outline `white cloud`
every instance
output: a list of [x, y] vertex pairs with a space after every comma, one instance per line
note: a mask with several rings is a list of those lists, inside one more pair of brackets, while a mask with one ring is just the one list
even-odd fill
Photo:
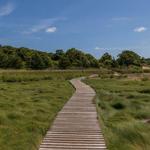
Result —
[[9, 15], [10, 14], [14, 11], [15, 7], [14, 4], [10, 3], [8, 3], [5, 5], [0, 7], [0, 17]]
[[145, 27], [138, 27], [134, 29], [134, 32], [140, 32], [138, 33], [146, 31], [148, 29]]
[[97, 46], [96, 45], [95, 50], [103, 50], [105, 48], [101, 48]]
[[97, 45], [95, 48], [95, 50], [99, 50], [100, 49]]
[[51, 33], [56, 32], [57, 28], [55, 27], [49, 27], [45, 30], [47, 33]]
[[95, 46], [95, 50], [105, 51], [118, 50], [123, 50], [127, 49], [130, 50], [132, 48], [126, 47], [101, 47], [101, 48], [97, 46], [96, 48]]
[[64, 18], [49, 18], [47, 19], [43, 19], [35, 25], [33, 25], [28, 29], [22, 32], [24, 34], [30, 34], [39, 32], [43, 31], [41, 32], [48, 32], [46, 33], [54, 32], [58, 29], [57, 28], [53, 26], [56, 22], [61, 21], [67, 20]]

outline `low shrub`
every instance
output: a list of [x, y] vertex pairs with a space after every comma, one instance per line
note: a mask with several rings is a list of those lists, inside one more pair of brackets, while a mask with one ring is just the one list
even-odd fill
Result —
[[143, 93], [150, 94], [150, 89], [144, 89], [142, 90], [138, 91], [141, 93]]
[[117, 103], [112, 104], [112, 107], [118, 110], [126, 108], [125, 107], [125, 105], [120, 102], [115, 102]]

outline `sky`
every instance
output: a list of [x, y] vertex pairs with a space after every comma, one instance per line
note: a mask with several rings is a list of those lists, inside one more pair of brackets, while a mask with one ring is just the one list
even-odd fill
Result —
[[62, 49], [66, 50], [73, 47], [81, 50], [85, 52], [90, 53], [96, 57], [99, 58], [103, 53], [108, 52], [114, 56], [115, 56], [123, 50], [130, 49], [128, 50], [133, 50], [142, 56], [146, 57], [150, 57], [150, 10], [149, 8], [150, 4], [150, 0], [0, 0], [0, 45], [10, 45], [18, 47], [25, 47], [51, 52], [53, 52], [57, 49]]

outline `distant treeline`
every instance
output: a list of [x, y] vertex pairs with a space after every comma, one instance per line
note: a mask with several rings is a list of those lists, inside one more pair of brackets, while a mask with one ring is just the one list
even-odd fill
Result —
[[52, 53], [44, 52], [31, 49], [22, 47], [18, 48], [10, 46], [0, 46], [0, 68], [6, 69], [10, 68], [15, 69], [46, 69], [48, 68], [59, 69], [86, 68], [101, 68], [99, 67], [113, 68], [135, 66], [142, 66], [143, 64], [148, 65], [150, 65], [150, 59], [146, 59], [139, 56], [139, 55], [132, 51], [126, 50], [119, 54], [117, 58], [116, 59], [112, 57], [109, 53], [105, 53], [100, 59], [96, 59], [95, 57], [90, 54], [85, 53], [77, 49], [73, 48], [69, 49], [65, 52], [64, 50], [56, 50], [56, 52]]

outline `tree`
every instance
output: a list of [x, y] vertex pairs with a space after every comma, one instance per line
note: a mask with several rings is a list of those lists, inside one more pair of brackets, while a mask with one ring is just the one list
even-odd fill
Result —
[[55, 53], [49, 53], [36, 50], [23, 47], [17, 48], [8, 45], [6, 46], [0, 46], [0, 68], [13, 68], [18, 69], [23, 68], [40, 69], [44, 69], [52, 67], [58, 68], [59, 67], [64, 69], [67, 68], [85, 68], [92, 67], [96, 68], [100, 66], [111, 68], [113, 67], [124, 66], [128, 66], [132, 65], [133, 66], [138, 67], [142, 65], [150, 65], [150, 59], [141, 58], [139, 55], [132, 51], [127, 50], [122, 52], [123, 53], [119, 54], [117, 60], [116, 60], [108, 53], [106, 53], [98, 60], [90, 54], [87, 54], [75, 48], [68, 49], [65, 53], [62, 49], [58, 50], [57, 49]]
[[89, 67], [90, 64], [87, 58], [84, 53], [79, 50], [75, 49], [76, 48], [72, 48], [68, 50], [67, 49], [66, 55], [70, 61], [71, 62], [71, 66], [74, 67]]
[[69, 59], [72, 64], [76, 63], [81, 57], [81, 52], [74, 48], [70, 48], [72, 49], [68, 49], [66, 53], [66, 55]]
[[117, 60], [116, 62], [115, 58], [112, 59], [111, 67], [113, 68], [117, 68], [119, 66]]
[[54, 60], [58, 60], [65, 55], [64, 51], [60, 49], [61, 50], [56, 50], [55, 54], [52, 55], [52, 59]]
[[43, 61], [44, 65], [43, 69], [44, 68], [47, 68], [52, 67], [52, 61], [50, 57], [46, 54], [42, 54], [40, 55]]
[[17, 69], [24, 68], [41, 69], [47, 68], [52, 66], [52, 64], [51, 55], [48, 53], [35, 50], [26, 48], [25, 47], [17, 48], [10, 46], [1, 46], [0, 49], [0, 67], [3, 68], [13, 68]]
[[34, 69], [44, 69], [44, 64], [43, 60], [39, 54], [38, 53], [34, 53], [31, 58], [31, 68]]
[[87, 68], [90, 67], [90, 62], [86, 56], [87, 55], [82, 55], [80, 60], [79, 61], [80, 66], [79, 64], [79, 66], [83, 68]]
[[103, 66], [108, 67], [112, 67], [113, 60], [112, 56], [108, 53], [104, 53], [100, 59], [99, 61]]
[[7, 55], [2, 52], [0, 52], [0, 68], [6, 68], [7, 67], [8, 57]]
[[64, 56], [60, 58], [59, 63], [59, 68], [63, 69], [67, 69], [71, 64], [69, 59], [67, 58], [69, 57]]
[[122, 66], [127, 66], [127, 67], [131, 65], [140, 66], [141, 64], [141, 57], [139, 55], [132, 51], [126, 50], [124, 51], [120, 54], [118, 55], [118, 59], [117, 60], [119, 65]]
[[86, 56], [90, 64], [90, 67], [97, 67], [95, 68], [99, 67], [99, 64], [97, 59], [90, 54], [86, 54], [85, 56]]
[[[12, 57], [11, 55], [11, 60], [10, 62], [11, 66], [10, 64], [11, 68], [17, 69], [21, 69], [24, 68], [25, 64], [21, 59], [19, 56], [13, 55]], [[10, 61], [10, 58], [9, 59]]]

